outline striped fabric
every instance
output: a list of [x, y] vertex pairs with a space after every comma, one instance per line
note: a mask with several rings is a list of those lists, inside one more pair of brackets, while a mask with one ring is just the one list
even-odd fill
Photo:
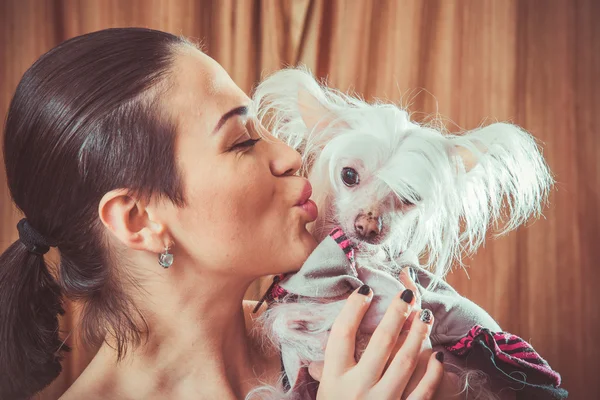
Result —
[[[284, 296], [289, 293], [288, 292], [276, 283], [273, 287], [271, 291], [271, 295], [270, 298], [271, 300], [279, 298]], [[283, 279], [284, 274], [280, 274], [281, 278], [280, 280]]]
[[474, 344], [475, 339], [479, 337], [484, 340], [488, 348], [492, 350], [498, 360], [513, 366], [536, 371], [550, 378], [554, 385], [559, 386], [561, 382], [561, 378], [559, 374], [553, 370], [549, 365], [533, 348], [530, 344], [518, 336], [504, 332], [491, 332], [479, 326], [474, 326], [468, 333], [468, 334], [455, 344], [446, 348], [452, 353], [459, 356], [464, 356], [469, 352]]
[[279, 274], [274, 276], [271, 284], [259, 301], [257, 303], [253, 311], [253, 314], [257, 312], [265, 301], [269, 304], [273, 302], [273, 301], [286, 295], [287, 291], [279, 286], [279, 282], [287, 275], [283, 274]]
[[[528, 342], [517, 336], [506, 332], [493, 332], [476, 324], [467, 334], [454, 345], [446, 346], [446, 349], [455, 355], [464, 358], [468, 356], [476, 349], [481, 349], [490, 356], [485, 356], [496, 370], [499, 376], [513, 384], [509, 385], [514, 388], [518, 399], [566, 399], [568, 395], [567, 391], [559, 387], [561, 382], [561, 376], [549, 366], [548, 362], [539, 355]], [[517, 371], [523, 374], [513, 374]]]
[[355, 250], [352, 244], [341, 229], [341, 228], [337, 227], [330, 232], [329, 236], [332, 237], [344, 252], [354, 267], [355, 267], [355, 259], [354, 254]]

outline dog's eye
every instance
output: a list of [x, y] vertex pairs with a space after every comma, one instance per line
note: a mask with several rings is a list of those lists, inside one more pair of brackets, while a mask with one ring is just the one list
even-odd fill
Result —
[[352, 168], [346, 167], [342, 170], [341, 176], [342, 180], [346, 186], [350, 187], [359, 184], [359, 175], [357, 171]]

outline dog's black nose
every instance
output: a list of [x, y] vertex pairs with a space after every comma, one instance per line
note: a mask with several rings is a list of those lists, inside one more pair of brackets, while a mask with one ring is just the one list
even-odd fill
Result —
[[370, 212], [371, 215], [360, 215], [356, 218], [355, 223], [355, 230], [360, 239], [370, 242], [376, 241], [382, 230], [383, 225], [381, 217], [372, 215]]

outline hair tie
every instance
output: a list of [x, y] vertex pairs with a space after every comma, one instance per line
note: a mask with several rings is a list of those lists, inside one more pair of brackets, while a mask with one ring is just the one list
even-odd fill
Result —
[[30, 253], [42, 256], [47, 253], [52, 245], [37, 231], [31, 226], [25, 217], [18, 222], [17, 227], [19, 234], [19, 240], [25, 245], [27, 249]]

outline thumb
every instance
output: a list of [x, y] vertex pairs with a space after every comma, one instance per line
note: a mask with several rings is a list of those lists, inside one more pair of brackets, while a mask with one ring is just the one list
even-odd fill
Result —
[[311, 377], [316, 380], [320, 382], [322, 375], [324, 363], [323, 361], [314, 361], [316, 362], [311, 362], [308, 367], [308, 371]]

